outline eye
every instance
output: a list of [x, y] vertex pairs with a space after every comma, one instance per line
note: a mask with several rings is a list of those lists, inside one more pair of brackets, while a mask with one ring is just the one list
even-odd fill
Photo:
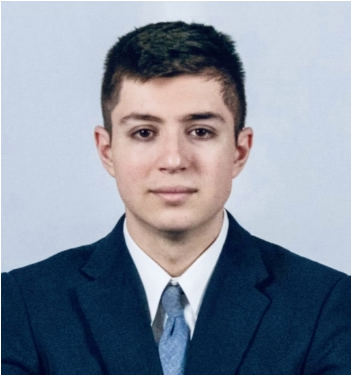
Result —
[[191, 134], [199, 138], [209, 138], [213, 136], [214, 134], [213, 132], [205, 128], [197, 128], [193, 130], [192, 129]]
[[141, 129], [140, 129], [133, 133], [133, 136], [140, 139], [147, 139], [152, 137], [153, 135], [154, 137], [154, 132], [152, 130], [145, 128]]

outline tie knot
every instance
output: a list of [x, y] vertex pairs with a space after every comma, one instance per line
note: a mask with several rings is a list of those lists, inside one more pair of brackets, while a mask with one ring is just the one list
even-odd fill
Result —
[[182, 316], [183, 314], [183, 307], [181, 301], [182, 290], [180, 286], [178, 285], [168, 285], [162, 295], [161, 300], [163, 306], [167, 314], [170, 318], [174, 318], [178, 316]]

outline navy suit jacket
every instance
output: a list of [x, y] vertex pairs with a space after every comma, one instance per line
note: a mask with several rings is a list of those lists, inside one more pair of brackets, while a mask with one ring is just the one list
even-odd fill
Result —
[[[351, 279], [344, 274], [293, 254], [286, 250], [252, 236], [238, 225], [229, 214], [229, 234], [205, 294], [187, 356], [185, 375], [232, 375], [237, 374], [254, 375], [325, 374], [344, 375], [351, 374]], [[123, 217], [108, 236], [96, 243], [63, 252], [39, 263], [3, 274], [2, 327], [3, 375], [26, 374], [85, 374], [140, 374], [163, 375], [152, 331], [146, 296], [139, 276], [124, 242]]]

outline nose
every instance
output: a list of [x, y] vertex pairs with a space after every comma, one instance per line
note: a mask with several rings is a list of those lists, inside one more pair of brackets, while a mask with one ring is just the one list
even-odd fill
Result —
[[167, 134], [164, 138], [160, 143], [160, 149], [158, 157], [158, 164], [159, 170], [164, 172], [173, 173], [186, 170], [189, 166], [189, 151], [187, 146], [185, 137], [182, 136], [182, 134], [175, 134], [173, 131], [172, 134]]

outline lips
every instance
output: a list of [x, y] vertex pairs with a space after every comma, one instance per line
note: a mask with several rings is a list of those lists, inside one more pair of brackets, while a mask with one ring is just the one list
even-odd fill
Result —
[[158, 197], [164, 201], [164, 202], [175, 205], [176, 204], [180, 204], [186, 201], [190, 196], [198, 191], [197, 189], [191, 187], [177, 186], [172, 186], [170, 187], [162, 187], [155, 189], [150, 190], [150, 192]]
[[189, 194], [197, 192], [197, 189], [189, 187], [179, 186], [175, 186], [173, 187], [163, 187], [155, 189], [151, 189], [151, 192], [157, 194]]

